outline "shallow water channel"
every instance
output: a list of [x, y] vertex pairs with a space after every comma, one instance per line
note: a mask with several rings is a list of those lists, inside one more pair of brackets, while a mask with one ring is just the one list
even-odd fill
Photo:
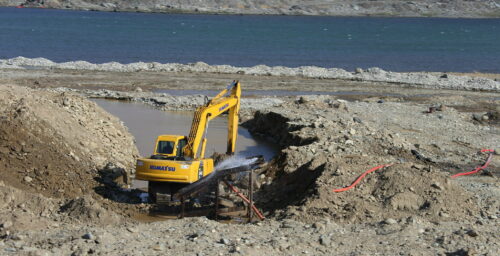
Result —
[[[193, 116], [193, 111], [166, 111], [158, 110], [141, 103], [133, 103], [101, 99], [92, 99], [102, 108], [121, 119], [130, 132], [135, 138], [137, 146], [141, 155], [147, 157], [153, 153], [156, 137], [161, 134], [182, 135], [188, 135]], [[236, 154], [243, 156], [263, 155], [267, 161], [274, 157], [278, 151], [278, 146], [261, 139], [253, 137], [248, 130], [240, 126], [238, 130], [238, 137], [236, 145]], [[227, 142], [227, 116], [220, 116], [209, 122], [208, 126], [206, 156], [211, 156], [214, 152], [225, 153]]]

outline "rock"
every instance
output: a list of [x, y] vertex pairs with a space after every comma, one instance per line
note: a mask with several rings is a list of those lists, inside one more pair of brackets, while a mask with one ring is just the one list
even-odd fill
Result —
[[356, 130], [352, 128], [351, 128], [349, 132], [349, 134], [354, 135], [356, 134]]
[[201, 236], [197, 233], [193, 233], [195, 234], [192, 234], [187, 237], [189, 239], [187, 240], [194, 241], [196, 240]]
[[25, 245], [24, 244], [22, 241], [16, 240], [13, 244], [14, 247], [17, 248], [21, 248]]
[[163, 97], [152, 97], [150, 100], [159, 105], [164, 105], [168, 103], [170, 101], [169, 98]]
[[438, 111], [446, 111], [447, 109], [446, 105], [441, 104], [435, 109]]
[[411, 191], [414, 190], [411, 186], [409, 189], [410, 191], [402, 192], [396, 194], [390, 198], [389, 203], [395, 211], [396, 210], [418, 210], [424, 202], [424, 200], [419, 196]]
[[349, 139], [350, 140], [346, 140], [345, 143], [347, 145], [353, 145], [354, 143], [354, 141], [353, 141]]
[[485, 121], [489, 120], [489, 119], [488, 115], [484, 115], [481, 117], [483, 121]]
[[396, 219], [388, 218], [384, 220], [384, 223], [389, 225], [393, 225], [399, 223], [395, 220]]
[[165, 250], [165, 245], [163, 243], [159, 243], [152, 247], [153, 250], [157, 251], [161, 251]]
[[13, 225], [14, 224], [10, 221], [4, 221], [6, 222], [2, 223], [1, 227], [3, 228], [7, 228], [5, 229], [12, 227]]
[[226, 238], [221, 238], [219, 242], [222, 244], [226, 245], [230, 245], [230, 240]]
[[27, 176], [25, 176], [24, 179], [25, 182], [30, 183], [33, 179], [31, 177]]
[[70, 102], [68, 98], [64, 98], [63, 101], [63, 106], [69, 106], [70, 104]]
[[358, 117], [353, 117], [353, 121], [357, 123], [362, 123], [362, 120]]
[[348, 110], [347, 106], [345, 102], [342, 102], [338, 101], [340, 102], [335, 102], [329, 105], [331, 106], [331, 107], [342, 110], [348, 111]]
[[331, 240], [329, 236], [325, 235], [321, 235], [319, 239], [319, 243], [322, 245], [326, 246], [330, 246], [331, 244]]
[[136, 233], [137, 231], [138, 230], [132, 227], [127, 227], [126, 230], [132, 233]]
[[482, 115], [480, 114], [474, 114], [473, 113], [472, 118], [477, 121], [482, 121]]
[[381, 99], [376, 102], [378, 103], [382, 103], [386, 102], [382, 99]]
[[443, 79], [447, 79], [448, 77], [448, 75], [447, 74], [443, 74], [439, 77]]
[[355, 69], [355, 74], [360, 74], [364, 72], [363, 69], [358, 67], [358, 68]]
[[439, 211], [439, 216], [446, 218], [449, 218], [451, 216], [447, 213], [442, 211], [440, 213]]
[[15, 252], [18, 250], [16, 248], [8, 247], [4, 249], [4, 251], [9, 252]]
[[136, 87], [134, 91], [137, 92], [143, 92], [142, 88], [138, 87]]
[[312, 226], [314, 228], [318, 230], [323, 230], [325, 229], [325, 225], [323, 223], [319, 222], [315, 222]]
[[431, 186], [435, 188], [440, 190], [444, 190], [444, 187], [438, 182], [436, 182], [431, 185]]
[[299, 105], [300, 104], [304, 104], [308, 102], [308, 101], [305, 97], [301, 96], [298, 100]]
[[107, 2], [103, 3], [101, 3], [101, 6], [106, 8], [113, 9], [117, 7], [116, 4]]
[[281, 225], [282, 228], [293, 228], [297, 225], [296, 224], [294, 221], [290, 220], [285, 220]]
[[475, 230], [470, 230], [467, 232], [467, 236], [468, 235], [472, 237], [476, 237], [479, 236], [479, 233]]
[[24, 239], [24, 236], [19, 234], [15, 234], [11, 236], [12, 241], [13, 240], [20, 241]]
[[95, 238], [92, 233], [89, 233], [91, 232], [85, 234], [81, 237], [84, 239], [89, 240], [93, 240]]

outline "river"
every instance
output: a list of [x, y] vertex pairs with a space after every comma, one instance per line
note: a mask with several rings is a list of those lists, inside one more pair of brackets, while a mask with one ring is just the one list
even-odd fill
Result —
[[500, 19], [403, 18], [340, 17], [280, 16], [248, 15], [210, 15], [97, 12], [42, 9], [21, 9], [0, 7], [0, 58], [27, 57], [43, 57], [58, 62], [81, 60], [97, 63], [115, 61], [123, 63], [140, 62], [170, 62], [187, 63], [201, 61], [211, 64], [227, 64], [235, 66], [251, 66], [261, 64], [270, 66], [281, 65], [291, 67], [307, 65], [344, 68], [351, 71], [357, 68], [380, 67], [387, 70], [397, 71], [487, 72], [500, 74]]

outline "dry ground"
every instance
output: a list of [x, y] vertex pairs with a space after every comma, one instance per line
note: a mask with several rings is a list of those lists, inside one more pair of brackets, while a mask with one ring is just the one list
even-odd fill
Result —
[[[2, 170], [0, 223], [1, 227], [0, 254], [50, 255], [71, 254], [76, 255], [99, 254], [126, 255], [224, 255], [228, 254], [259, 255], [264, 253], [268, 255], [500, 255], [500, 238], [498, 234], [500, 212], [499, 159], [496, 155], [486, 175], [477, 175], [451, 179], [450, 175], [462, 170], [468, 170], [484, 161], [485, 155], [476, 152], [483, 148], [497, 148], [500, 143], [498, 116], [498, 93], [440, 90], [423, 90], [403, 88], [398, 85], [322, 79], [189, 73], [162, 73], [142, 72], [124, 73], [54, 70], [1, 70], [0, 84], [16, 85], [2, 90], [2, 123], [0, 159]], [[130, 92], [133, 98], [137, 86], [144, 90], [167, 89], [217, 89], [234, 79], [240, 79], [245, 90], [275, 90], [364, 92], [339, 95], [284, 97], [271, 109], [242, 109], [243, 124], [255, 134], [273, 141], [283, 147], [279, 156], [260, 171], [256, 205], [265, 212], [268, 220], [259, 224], [231, 225], [200, 218], [154, 222], [139, 222], [129, 216], [148, 209], [147, 205], [139, 204], [133, 192], [120, 191], [112, 185], [118, 168], [102, 165], [120, 153], [124, 163], [134, 163], [134, 145], [127, 146], [131, 138], [117, 120], [109, 117], [109, 125], [100, 121], [109, 115], [83, 98], [68, 93], [50, 92], [43, 88], [67, 87], [78, 89], [106, 89]], [[67, 127], [86, 127], [80, 132], [107, 142], [109, 151], [94, 149], [86, 153], [85, 148], [75, 143]], [[335, 194], [332, 189], [346, 186], [362, 172], [378, 164], [395, 163], [390, 167], [371, 174], [355, 189]], [[41, 143], [22, 143], [19, 138], [40, 137]], [[178, 101], [190, 101], [189, 97], [177, 96]], [[29, 162], [35, 163], [33, 171], [26, 167]], [[440, 110], [427, 114], [430, 107]], [[97, 119], [88, 113], [98, 113]], [[47, 143], [57, 143], [52, 147], [47, 147]], [[81, 198], [76, 197], [79, 186]], [[51, 161], [47, 168], [43, 161]]]

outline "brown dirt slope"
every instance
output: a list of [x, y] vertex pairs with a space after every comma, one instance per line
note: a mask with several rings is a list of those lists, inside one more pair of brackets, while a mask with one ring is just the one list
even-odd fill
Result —
[[0, 86], [0, 165], [1, 169], [0, 178], [8, 185], [54, 197], [74, 198], [90, 192], [97, 186], [94, 178], [98, 176], [97, 170], [104, 168], [107, 163], [111, 162], [117, 166], [129, 170], [133, 167], [134, 160], [138, 153], [132, 137], [118, 119], [110, 115], [91, 102], [78, 96], [33, 90], [21, 87], [9, 86]]

